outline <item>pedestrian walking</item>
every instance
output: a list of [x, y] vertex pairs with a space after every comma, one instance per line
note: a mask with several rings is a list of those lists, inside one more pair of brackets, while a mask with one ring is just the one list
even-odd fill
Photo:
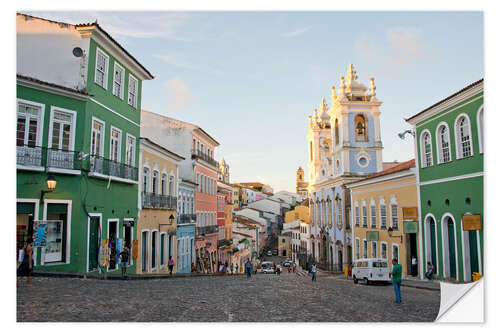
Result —
[[425, 276], [428, 280], [432, 280], [433, 268], [433, 266], [431, 262], [427, 262], [427, 270], [425, 274]]
[[392, 276], [392, 283], [393, 283], [396, 300], [396, 303], [399, 304], [402, 302], [401, 293], [401, 289], [400, 291], [401, 284], [402, 268], [401, 264], [398, 264], [396, 259], [392, 260], [393, 267], [392, 271], [389, 276]]
[[192, 273], [196, 272], [196, 268], [194, 264], [195, 263], [191, 263], [191, 273]]
[[172, 275], [174, 265], [174, 261], [172, 257], [172, 256], [169, 257], [168, 266], [169, 270], [169, 274]]
[[252, 269], [252, 265], [249, 259], [247, 259], [247, 261], [245, 265], [245, 271], [247, 275], [247, 278], [250, 278], [251, 276]]
[[236, 264], [236, 274], [239, 274], [239, 264]]
[[317, 270], [316, 265], [314, 262], [311, 268], [312, 277], [312, 281], [316, 281], [316, 274]]
[[296, 271], [296, 265], [294, 262], [293, 267], [292, 269], [294, 274]]
[[234, 267], [233, 263], [231, 263], [230, 268], [231, 276], [233, 273]]
[[412, 259], [411, 264], [411, 268], [412, 276], [415, 277], [418, 275], [417, 270], [418, 272], [417, 267], [418, 267], [417, 260], [415, 256], [413, 256]]
[[122, 252], [119, 253], [121, 269], [122, 271], [122, 278], [126, 278], [126, 271], [128, 264], [129, 259], [129, 255], [128, 248], [126, 247], [124, 247], [122, 251]]
[[34, 265], [32, 255], [32, 239], [28, 239], [22, 250], [24, 254], [23, 257], [21, 264], [18, 268], [17, 271], [17, 282], [21, 281], [23, 277], [26, 277], [26, 284], [27, 286], [31, 286], [31, 277]]

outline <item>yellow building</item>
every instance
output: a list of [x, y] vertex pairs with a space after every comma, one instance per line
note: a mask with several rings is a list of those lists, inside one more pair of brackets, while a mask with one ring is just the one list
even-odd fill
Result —
[[278, 255], [280, 256], [287, 257], [291, 257], [292, 253], [290, 245], [290, 236], [286, 235], [282, 235], [278, 237]]
[[294, 210], [289, 211], [285, 213], [285, 223], [295, 221], [299, 219], [303, 221], [305, 221], [309, 219], [309, 207], [301, 205], [297, 205], [299, 206], [295, 206]]
[[418, 260], [418, 250], [420, 245], [418, 241], [418, 218], [417, 214], [418, 200], [415, 171], [415, 161], [411, 160], [397, 165], [356, 182], [346, 185], [351, 191], [352, 222], [354, 239], [353, 259], [368, 258], [387, 258], [390, 264], [394, 257], [403, 267], [403, 276], [409, 275], [411, 271], [411, 260], [413, 256]]
[[140, 138], [139, 196], [139, 214], [137, 229], [137, 236], [138, 244], [136, 252], [137, 258], [137, 274], [165, 274], [169, 272], [168, 263], [170, 256], [174, 260], [173, 273], [176, 273], [177, 263], [177, 226], [176, 221], [178, 178], [178, 165], [184, 158], [168, 150], [146, 138]]

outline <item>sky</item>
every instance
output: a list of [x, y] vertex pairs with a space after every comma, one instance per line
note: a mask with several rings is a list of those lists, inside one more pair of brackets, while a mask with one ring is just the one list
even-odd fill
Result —
[[331, 85], [337, 86], [352, 62], [360, 80], [368, 87], [371, 76], [375, 78], [377, 98], [383, 102], [381, 109], [381, 131], [384, 161], [405, 161], [413, 158], [413, 138], [399, 139], [397, 134], [411, 127], [404, 120], [482, 77], [484, 69], [483, 13], [478, 11], [440, 12], [348, 12], [334, 11], [272, 12], [268, 11], [240, 12], [187, 11], [121, 12], [21, 11], [24, 13], [73, 24], [96, 21], [154, 75], [155, 79], [143, 82], [142, 109], [196, 124], [201, 127], [221, 144], [216, 150], [216, 160], [223, 158], [230, 166], [231, 182], [245, 182], [256, 181], [271, 185], [275, 191], [284, 190], [295, 192], [296, 169], [300, 166], [307, 171], [307, 143], [308, 117], [320, 104], [322, 96], [330, 106]]

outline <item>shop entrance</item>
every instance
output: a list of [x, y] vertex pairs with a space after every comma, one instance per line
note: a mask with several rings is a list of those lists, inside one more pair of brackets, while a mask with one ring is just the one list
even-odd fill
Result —
[[108, 227], [109, 247], [110, 253], [108, 270], [113, 270], [117, 268], [117, 241], [118, 233], [117, 235], [118, 229], [118, 221], [108, 221]]
[[129, 256], [129, 262], [127, 263], [131, 264], [132, 262], [132, 254], [131, 256], [132, 250], [132, 225], [133, 221], [124, 221], [124, 228], [123, 232], [124, 236], [124, 242], [123, 246], [127, 248], [130, 255]]
[[[478, 232], [474, 230], [472, 231], [468, 231], [469, 235], [469, 239], [470, 259], [470, 268], [471, 274], [475, 272], [479, 273], [479, 269], [478, 240]], [[471, 278], [472, 280], [472, 275]]]
[[89, 246], [88, 251], [88, 271], [92, 271], [97, 270], [98, 266], [99, 258], [99, 246], [100, 224], [101, 220], [100, 216], [91, 216], [89, 220], [89, 229], [88, 242]]
[[[31, 203], [17, 202], [17, 211], [16, 236], [16, 246], [17, 252], [23, 247], [28, 239], [32, 239], [33, 235], [33, 226], [35, 207], [35, 203]], [[17, 259], [18, 255], [17, 253], [16, 257]]]
[[143, 231], [141, 235], [141, 268], [142, 272], [147, 272], [148, 270], [148, 231]]
[[67, 215], [68, 204], [50, 203], [47, 206], [47, 218], [50, 222], [47, 223], [47, 244], [44, 253], [44, 262], [66, 262], [66, 247], [67, 237], [66, 233]]

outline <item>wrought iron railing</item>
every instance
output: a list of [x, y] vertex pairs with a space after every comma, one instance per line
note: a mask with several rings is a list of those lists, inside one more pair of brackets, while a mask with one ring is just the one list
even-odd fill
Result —
[[210, 164], [218, 168], [220, 164], [209, 155], [199, 150], [193, 149], [192, 148], [191, 154], [192, 152], [192, 157], [196, 157], [201, 159]]
[[232, 241], [228, 239], [221, 239], [223, 240], [218, 240], [218, 244], [217, 244], [219, 248], [221, 247], [228, 246], [232, 245]]
[[197, 227], [196, 230], [196, 236], [201, 236], [209, 234], [213, 234], [218, 232], [218, 226], [214, 225], [210, 225], [212, 226]]
[[143, 208], [147, 208], [170, 209], [176, 209], [177, 205], [177, 198], [172, 196], [159, 195], [154, 193], [142, 192], [142, 204]]
[[16, 146], [16, 155], [17, 165], [21, 166], [36, 167], [42, 167], [63, 169], [72, 170], [81, 170], [81, 161], [78, 157], [78, 152], [58, 149], [34, 146]]
[[104, 157], [92, 155], [90, 159], [90, 171], [93, 172], [105, 175], [113, 176], [119, 178], [127, 179], [135, 181], [139, 180], [138, 179], [138, 168], [118, 162], [103, 158]]
[[177, 217], [177, 224], [181, 224], [194, 223], [196, 222], [196, 214], [178, 214]]

